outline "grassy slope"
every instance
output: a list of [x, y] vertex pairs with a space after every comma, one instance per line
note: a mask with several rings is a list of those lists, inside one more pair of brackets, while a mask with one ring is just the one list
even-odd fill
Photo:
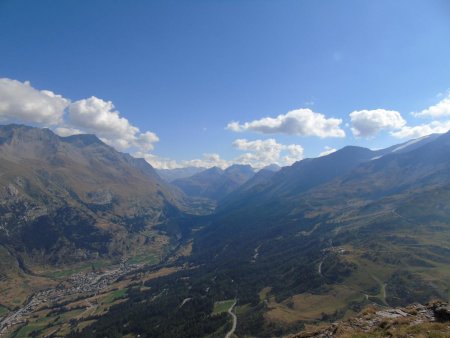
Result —
[[218, 314], [220, 314], [228, 311], [228, 310], [235, 301], [234, 299], [230, 299], [232, 300], [227, 300], [215, 302], [214, 305], [213, 311], [213, 315]]

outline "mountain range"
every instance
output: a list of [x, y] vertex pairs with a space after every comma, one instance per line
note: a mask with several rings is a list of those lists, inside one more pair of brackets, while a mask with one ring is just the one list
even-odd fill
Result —
[[184, 192], [187, 196], [208, 198], [212, 200], [217, 201], [223, 198], [238, 188], [252, 177], [255, 173], [252, 167], [248, 165], [233, 165], [223, 170], [217, 167], [213, 167], [209, 169], [200, 172], [189, 177], [181, 178], [172, 181], [172, 184], [176, 186]]
[[183, 167], [185, 168], [163, 169], [156, 169], [156, 171], [161, 178], [168, 182], [171, 182], [177, 179], [180, 179], [189, 177], [199, 173], [205, 170], [206, 170], [206, 168], [200, 167]]
[[[217, 309], [225, 301], [236, 302], [237, 336], [279, 336], [297, 332], [310, 323], [329, 322], [353, 315], [372, 303], [382, 307], [406, 305], [438, 298], [448, 301], [450, 296], [450, 192], [450, 133], [432, 135], [380, 150], [349, 146], [323, 157], [302, 160], [279, 170], [263, 169], [256, 173], [250, 166], [235, 165], [226, 169], [212, 168], [166, 183], [147, 162], [117, 152], [92, 135], [80, 135], [62, 138], [45, 129], [8, 125], [0, 128], [0, 225], [0, 243], [3, 254], [2, 272], [7, 277], [5, 263], [12, 257], [22, 271], [46, 264], [61, 264], [71, 261], [160, 252], [170, 257], [179, 246], [190, 249], [161, 263], [159, 268], [175, 270], [126, 289], [126, 297], [97, 318], [78, 319], [82, 325], [76, 337], [101, 337], [114, 335], [177, 337], [222, 336], [229, 324], [226, 314], [220, 314]], [[218, 203], [214, 213], [200, 214], [197, 203], [205, 199]]]

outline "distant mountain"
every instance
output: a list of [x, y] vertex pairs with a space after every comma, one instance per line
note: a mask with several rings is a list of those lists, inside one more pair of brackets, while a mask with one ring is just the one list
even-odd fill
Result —
[[198, 167], [184, 167], [186, 168], [164, 169], [156, 169], [156, 171], [160, 176], [163, 179], [168, 182], [171, 182], [177, 179], [186, 178], [192, 176], [205, 170], [206, 170], [206, 168]]
[[317, 189], [310, 196], [318, 196], [323, 193], [336, 205], [338, 198], [342, 202], [346, 196], [371, 201], [387, 196], [420, 191], [422, 189], [432, 189], [443, 186], [450, 180], [450, 133], [432, 136], [424, 142], [410, 142], [408, 146], [403, 145], [374, 160], [363, 163], [347, 174]]
[[441, 134], [431, 134], [419, 138], [410, 140], [401, 144], [395, 145], [390, 147], [383, 150], [382, 151], [383, 155], [391, 153], [402, 153], [409, 152], [416, 149], [421, 147], [426, 144], [435, 140], [441, 136], [443, 135]]
[[180, 209], [184, 209], [184, 201], [181, 193], [164, 182], [147, 162], [116, 151], [93, 135], [76, 135], [68, 137], [59, 137], [49, 130], [17, 125], [0, 126], [0, 246], [6, 248], [8, 252], [31, 264], [69, 263], [101, 256], [106, 257], [120, 256], [138, 249], [147, 238], [139, 233], [144, 229], [154, 227], [182, 214]]
[[231, 207], [230, 205], [235, 204], [233, 205], [244, 203], [246, 202], [248, 198], [259, 196], [270, 184], [271, 180], [276, 173], [277, 172], [270, 169], [263, 168], [255, 174], [251, 178], [241, 185], [239, 187], [222, 198], [219, 205], [221, 209]]
[[282, 169], [281, 168], [279, 165], [275, 164], [271, 164], [267, 166], [261, 169], [263, 170], [272, 171], [272, 172], [276, 172]]
[[[371, 203], [386, 196], [408, 193], [412, 191], [442, 187], [450, 180], [450, 145], [448, 141], [450, 133], [442, 135], [434, 135], [381, 150], [374, 151], [358, 147], [346, 147], [329, 155], [317, 158], [302, 160], [271, 175], [265, 172], [249, 181], [219, 203], [215, 222], [226, 224], [227, 229], [231, 223], [239, 227], [239, 231], [245, 231], [246, 227], [240, 227], [237, 218], [248, 224], [269, 224], [276, 219], [277, 225], [283, 218], [287, 223], [297, 219], [304, 219], [310, 212], [316, 215], [325, 215], [336, 209], [342, 212], [348, 207], [349, 199], [354, 201], [350, 209]], [[312, 217], [307, 216], [308, 224]]]
[[376, 150], [353, 146], [348, 146], [341, 149], [326, 156], [315, 158], [308, 158], [297, 162], [290, 166], [279, 168], [273, 176], [264, 171], [259, 175], [255, 175], [254, 179], [243, 185], [232, 194], [223, 199], [219, 205], [219, 210], [223, 208], [230, 209], [238, 208], [253, 203], [253, 198], [256, 201], [271, 200], [276, 197], [281, 198], [286, 198], [290, 196], [297, 196], [315, 187], [330, 181], [337, 177], [342, 176], [350, 172], [359, 165], [365, 162], [370, 162], [381, 158], [391, 154], [398, 154], [407, 153], [419, 148], [437, 139], [442, 134], [434, 134], [416, 139], [384, 149]]
[[255, 174], [253, 169], [248, 165], [233, 165], [224, 170], [214, 167], [206, 170], [187, 178], [174, 180], [172, 183], [183, 191], [186, 195], [194, 197], [200, 197], [207, 198], [218, 201], [236, 189], [247, 181]]
[[384, 153], [383, 151], [372, 151], [368, 149], [359, 147], [349, 146], [326, 156], [302, 160], [271, 174], [265, 171], [255, 177], [255, 180], [237, 190], [233, 195], [226, 198], [219, 205], [219, 210], [224, 209], [226, 214], [230, 210], [239, 210], [255, 203], [266, 200], [270, 201], [277, 197], [278, 198], [298, 195], [310, 189], [333, 179], [334, 178], [347, 173], [359, 164], [369, 160]]

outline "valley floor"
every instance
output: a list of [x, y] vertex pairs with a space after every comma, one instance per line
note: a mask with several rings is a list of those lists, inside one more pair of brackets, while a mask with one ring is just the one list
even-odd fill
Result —
[[[133, 265], [123, 261], [120, 265], [111, 269], [97, 272], [80, 272], [70, 276], [62, 281], [54, 287], [40, 291], [30, 296], [28, 301], [21, 307], [9, 313], [5, 312], [5, 316], [0, 322], [0, 337], [27, 337], [31, 334], [40, 334], [37, 336], [44, 336], [57, 334], [63, 336], [75, 329], [82, 328], [91, 323], [97, 317], [107, 312], [110, 307], [123, 301], [127, 298], [127, 292], [130, 287], [142, 284], [146, 281], [173, 273], [182, 268], [157, 268], [140, 271], [147, 265], [143, 263]], [[134, 282], [137, 275], [139, 282]], [[77, 325], [73, 326], [76, 319]]]

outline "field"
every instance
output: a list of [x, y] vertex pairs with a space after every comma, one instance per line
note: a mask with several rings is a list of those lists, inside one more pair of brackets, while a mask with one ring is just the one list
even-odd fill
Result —
[[220, 314], [228, 311], [228, 309], [232, 306], [235, 301], [234, 299], [230, 299], [230, 300], [219, 301], [214, 303], [213, 315], [214, 314]]
[[344, 309], [345, 313], [347, 304], [352, 301], [363, 301], [364, 297], [360, 294], [349, 289], [342, 285], [335, 287], [330, 291], [323, 295], [306, 293], [293, 296], [281, 303], [277, 303], [274, 296], [269, 297], [268, 306], [268, 310], [264, 318], [270, 322], [280, 322], [290, 324], [300, 321], [310, 321], [319, 320], [326, 315], [331, 316], [338, 311]]

